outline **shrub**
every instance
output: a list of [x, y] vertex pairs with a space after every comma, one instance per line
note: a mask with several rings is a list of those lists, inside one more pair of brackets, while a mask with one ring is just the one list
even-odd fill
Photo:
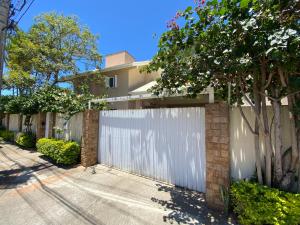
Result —
[[36, 137], [34, 133], [30, 132], [25, 133], [21, 132], [22, 133], [18, 133], [16, 137], [16, 143], [22, 147], [28, 148], [32, 148], [35, 147], [36, 141]]
[[281, 191], [277, 189], [271, 188], [254, 183], [244, 181], [240, 181], [233, 184], [231, 188], [231, 201], [234, 212], [237, 214], [240, 223], [245, 225], [250, 224], [262, 225], [265, 224], [282, 224], [293, 225], [300, 224], [300, 194], [296, 194], [288, 193]]
[[13, 142], [14, 140], [14, 132], [5, 130], [0, 130], [0, 137], [2, 137], [4, 141], [6, 141]]
[[2, 125], [0, 125], [0, 131], [6, 130], [4, 129], [6, 128]]
[[37, 151], [49, 157], [59, 164], [68, 165], [74, 164], [78, 162], [80, 151], [80, 145], [75, 142], [70, 142], [72, 141], [66, 142], [61, 140], [42, 138], [43, 139], [39, 139], [36, 146], [37, 146]]

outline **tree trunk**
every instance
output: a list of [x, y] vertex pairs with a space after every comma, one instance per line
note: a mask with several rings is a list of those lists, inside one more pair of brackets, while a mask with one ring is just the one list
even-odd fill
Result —
[[18, 125], [18, 131], [21, 132], [22, 132], [23, 119], [23, 115], [21, 114], [19, 114]]
[[69, 132], [70, 119], [69, 119], [65, 121], [64, 124], [64, 139], [65, 141], [69, 141], [70, 139], [70, 130]]
[[283, 175], [282, 168], [282, 143], [281, 124], [281, 105], [279, 101], [273, 101], [272, 103], [274, 114], [274, 121], [275, 127], [274, 131], [275, 141], [275, 153], [274, 172], [275, 175], [274, 180], [277, 185], [281, 184], [280, 183]]
[[33, 115], [27, 115], [25, 116], [25, 120], [24, 124], [26, 128], [25, 131], [28, 132], [32, 132], [31, 126], [32, 126], [31, 120], [32, 116]]
[[5, 114], [1, 112], [0, 113], [0, 126], [4, 126], [3, 121], [4, 117], [5, 119]]
[[256, 166], [256, 169], [258, 182], [261, 184], [263, 184], [262, 169], [261, 159], [260, 154], [259, 137], [259, 128], [257, 119], [256, 118], [255, 125], [255, 132], [258, 132], [254, 134], [255, 148]]
[[266, 101], [265, 97], [262, 97], [262, 114], [264, 126], [263, 134], [265, 146], [266, 165], [265, 168], [265, 184], [269, 186], [271, 186], [272, 182], [272, 149], [270, 133], [269, 126], [268, 117], [267, 112]]
[[[300, 167], [298, 162], [298, 183], [297, 192], [300, 193]], [[298, 147], [299, 145], [300, 146], [300, 135], [300, 131], [299, 130], [297, 135]], [[299, 150], [300, 152], [300, 147]], [[300, 156], [300, 153], [299, 154]]]
[[[259, 122], [257, 117], [255, 117], [254, 137], [255, 149], [256, 166], [257, 178], [259, 183], [262, 184], [263, 184], [262, 170], [261, 159], [261, 154], [259, 140]], [[254, 82], [254, 86], [253, 90], [255, 109], [258, 115], [262, 114], [261, 113], [261, 99], [258, 90], [259, 90], [258, 86], [257, 77], [255, 77]]]
[[296, 169], [297, 163], [299, 159], [298, 160], [299, 154], [298, 150], [297, 137], [297, 131], [296, 126], [295, 117], [292, 112], [293, 110], [294, 101], [293, 96], [288, 96], [289, 117], [290, 121], [291, 131], [291, 135], [292, 153], [292, 161], [290, 170], [293, 171], [297, 170]]
[[[271, 141], [269, 124], [267, 112], [266, 102], [266, 98], [263, 94], [261, 97], [262, 106], [261, 109], [264, 127], [263, 128], [263, 134], [265, 145], [265, 154], [266, 158], [265, 173], [265, 183], [267, 186], [271, 186], [272, 182], [272, 148]], [[265, 88], [267, 77], [266, 62], [264, 58], [263, 58], [261, 62], [260, 71], [261, 69], [261, 88], [260, 92], [265, 94]]]

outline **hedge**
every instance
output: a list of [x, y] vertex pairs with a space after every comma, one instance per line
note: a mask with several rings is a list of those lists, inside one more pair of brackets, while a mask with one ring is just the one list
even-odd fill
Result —
[[255, 183], [244, 181], [240, 181], [233, 184], [231, 188], [231, 202], [233, 210], [236, 213], [240, 223], [246, 225], [251, 224], [255, 225], [272, 224], [278, 224], [295, 225], [300, 224], [300, 194], [296, 194], [284, 192], [277, 189], [271, 188]]
[[74, 164], [78, 162], [80, 153], [80, 147], [78, 143], [71, 141], [66, 142], [62, 140], [51, 139], [45, 138], [41, 138], [43, 139], [39, 139], [36, 145], [37, 147], [37, 151], [49, 157], [57, 163], [59, 164], [68, 165]]
[[17, 134], [16, 138], [16, 142], [19, 146], [27, 148], [31, 148], [35, 147], [36, 143], [36, 137], [34, 133], [30, 132], [25, 133], [21, 132]]
[[0, 138], [1, 136], [4, 141], [13, 142], [14, 140], [14, 132], [5, 130], [0, 130]]

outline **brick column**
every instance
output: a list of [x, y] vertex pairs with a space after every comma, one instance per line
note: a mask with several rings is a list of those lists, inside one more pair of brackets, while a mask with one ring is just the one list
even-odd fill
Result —
[[37, 122], [37, 128], [36, 135], [37, 139], [44, 138], [45, 136], [45, 131], [46, 117], [46, 113], [41, 113], [40, 111], [37, 115], [37, 119], [36, 124]]
[[84, 167], [88, 167], [96, 164], [97, 162], [98, 148], [99, 116], [99, 111], [97, 110], [88, 110], [83, 113], [83, 135], [82, 139], [81, 156], [81, 163]]
[[222, 187], [229, 188], [230, 182], [230, 166], [229, 143], [229, 108], [227, 104], [223, 103], [216, 103], [214, 104], [207, 104], [205, 108], [206, 128], [206, 200], [209, 207], [217, 209], [224, 209], [224, 204], [221, 198], [220, 190]]

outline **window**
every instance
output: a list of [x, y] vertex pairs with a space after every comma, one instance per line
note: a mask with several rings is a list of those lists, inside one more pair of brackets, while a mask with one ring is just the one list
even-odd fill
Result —
[[116, 88], [117, 86], [117, 76], [113, 76], [115, 77], [107, 77], [105, 78], [106, 80], [105, 79], [106, 83], [106, 87], [111, 88]]

